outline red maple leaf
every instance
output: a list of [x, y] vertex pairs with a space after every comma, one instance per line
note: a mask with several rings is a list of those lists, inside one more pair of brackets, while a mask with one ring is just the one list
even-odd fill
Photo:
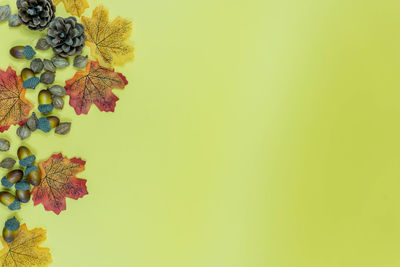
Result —
[[0, 70], [0, 133], [8, 130], [11, 125], [22, 124], [27, 120], [30, 112], [33, 106], [25, 97], [26, 90], [22, 85], [21, 77], [16, 75], [16, 72], [10, 67], [8, 67], [7, 71]]
[[98, 62], [89, 60], [85, 71], [77, 72], [72, 79], [66, 81], [66, 84], [65, 88], [70, 98], [69, 104], [75, 109], [76, 114], [87, 114], [89, 111], [92, 104], [95, 104], [101, 111], [112, 112], [115, 110], [116, 102], [120, 99], [112, 93], [113, 89], [118, 88], [122, 89], [129, 83], [121, 73], [113, 72], [115, 71], [100, 66]]
[[42, 179], [40, 185], [34, 188], [32, 192], [33, 200], [35, 206], [42, 203], [46, 211], [52, 211], [57, 214], [66, 209], [66, 203], [65, 198], [68, 197], [76, 200], [77, 199], [82, 197], [87, 194], [86, 181], [85, 179], [76, 178], [75, 175], [81, 172], [85, 169], [85, 162], [80, 159], [75, 158], [69, 159], [60, 154], [51, 156], [47, 161], [38, 164], [42, 174]]

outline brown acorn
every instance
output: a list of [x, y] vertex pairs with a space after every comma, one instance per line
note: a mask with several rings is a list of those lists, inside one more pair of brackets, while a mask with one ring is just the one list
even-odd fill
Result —
[[19, 232], [20, 224], [20, 222], [14, 217], [10, 219], [9, 219], [5, 222], [5, 226], [4, 226], [2, 234], [5, 241], [7, 242], [11, 242], [15, 239]]
[[57, 127], [59, 125], [60, 121], [58, 117], [54, 116], [48, 116], [47, 118], [49, 122], [52, 129]]
[[21, 72], [22, 81], [26, 81], [31, 78], [35, 77], [35, 73], [33, 72], [34, 71], [28, 68], [24, 68]]
[[0, 203], [1, 203], [6, 206], [11, 210], [15, 210], [20, 209], [20, 203], [18, 199], [16, 199], [16, 197], [10, 193], [6, 191], [2, 191], [4, 192], [0, 192]]
[[6, 176], [6, 177], [9, 182], [14, 184], [18, 182], [23, 178], [24, 174], [22, 170], [12, 170], [14, 171], [10, 171]]
[[23, 46], [16, 46], [10, 49], [10, 54], [14, 57], [18, 59], [26, 58], [25, 57], [24, 51], [25, 47]]
[[36, 169], [38, 170], [31, 171], [27, 176], [27, 178], [28, 182], [34, 186], [36, 186], [40, 185], [42, 176], [40, 169]]
[[21, 201], [23, 203], [27, 203], [30, 199], [31, 195], [29, 190], [16, 190], [16, 195], [20, 202]]
[[18, 234], [18, 231], [14, 231], [8, 230], [8, 229], [4, 227], [3, 230], [2, 235], [5, 241], [7, 242], [11, 242], [15, 239]]
[[29, 150], [30, 149], [24, 146], [23, 146], [19, 147], [19, 148], [17, 152], [17, 155], [20, 160], [32, 155], [31, 151]]

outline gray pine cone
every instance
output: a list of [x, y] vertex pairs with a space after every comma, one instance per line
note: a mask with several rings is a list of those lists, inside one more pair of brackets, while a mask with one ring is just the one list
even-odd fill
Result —
[[84, 26], [77, 22], [76, 18], [72, 16], [68, 18], [57, 17], [50, 23], [46, 39], [48, 43], [53, 49], [56, 54], [65, 57], [72, 56], [77, 54], [81, 54], [84, 46], [85, 46], [86, 36], [84, 32]]
[[42, 31], [47, 27], [54, 18], [56, 9], [51, 0], [17, 0], [18, 15], [23, 24], [25, 24], [29, 29]]

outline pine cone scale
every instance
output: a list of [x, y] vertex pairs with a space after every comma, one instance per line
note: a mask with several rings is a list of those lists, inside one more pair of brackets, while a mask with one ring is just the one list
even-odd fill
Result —
[[84, 26], [76, 21], [75, 17], [64, 18], [58, 17], [53, 20], [50, 24], [46, 39], [48, 43], [53, 49], [53, 50], [57, 55], [65, 57], [76, 55], [81, 53], [85, 44], [86, 38], [84, 31]]
[[19, 17], [23, 24], [27, 26], [32, 30], [37, 30], [41, 31], [45, 29], [51, 22], [54, 19], [55, 15], [56, 8], [53, 4], [51, 0], [17, 0], [18, 13]]

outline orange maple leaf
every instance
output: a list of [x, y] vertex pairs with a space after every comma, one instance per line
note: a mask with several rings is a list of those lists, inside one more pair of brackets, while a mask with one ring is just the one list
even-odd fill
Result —
[[76, 73], [74, 77], [70, 80], [66, 81], [66, 85], [65, 88], [70, 98], [69, 104], [74, 108], [77, 114], [87, 114], [89, 111], [92, 104], [95, 104], [101, 111], [112, 112], [115, 110], [116, 103], [119, 99], [111, 92], [115, 88], [123, 89], [128, 83], [125, 77], [120, 73], [114, 72], [114, 71], [100, 66], [98, 62], [89, 60], [85, 71]]
[[21, 77], [16, 75], [15, 71], [10, 67], [5, 71], [0, 70], [0, 133], [8, 130], [11, 125], [22, 124], [27, 120], [31, 109], [34, 107], [25, 97], [26, 90], [22, 85]]
[[65, 198], [68, 197], [76, 200], [77, 199], [82, 197], [88, 193], [86, 187], [86, 180], [84, 179], [76, 178], [75, 175], [83, 171], [85, 167], [85, 162], [80, 159], [75, 158], [69, 159], [61, 155], [63, 154], [52, 155], [47, 161], [38, 164], [42, 174], [42, 180], [39, 186], [35, 187], [32, 192], [32, 199], [35, 206], [42, 203], [45, 209], [46, 210], [55, 212], [57, 214], [66, 209], [66, 203]]
[[17, 236], [12, 242], [8, 243], [2, 238], [1, 239], [2, 245], [3, 243], [3, 248], [0, 252], [0, 262], [1, 266], [13, 267], [22, 266], [48, 266], [52, 262], [52, 258], [49, 249], [40, 247], [39, 246], [42, 242], [46, 240], [46, 231], [41, 228], [36, 228], [30, 231], [27, 228], [25, 223], [20, 228]]
[[91, 49], [92, 55], [94, 57], [99, 61], [102, 66], [110, 68], [114, 65], [122, 64], [133, 57], [133, 47], [130, 45], [125, 43], [125, 40], [130, 36], [132, 29], [132, 24], [130, 21], [120, 17], [115, 18], [112, 22], [109, 22], [108, 10], [102, 6], [98, 6], [92, 13], [92, 18], [82, 17], [82, 22], [85, 27], [85, 33], [87, 38], [86, 43]]
[[65, 7], [66, 11], [75, 16], [80, 17], [89, 6], [88, 2], [85, 0], [53, 0], [54, 5], [58, 5], [59, 3], [63, 2]]

